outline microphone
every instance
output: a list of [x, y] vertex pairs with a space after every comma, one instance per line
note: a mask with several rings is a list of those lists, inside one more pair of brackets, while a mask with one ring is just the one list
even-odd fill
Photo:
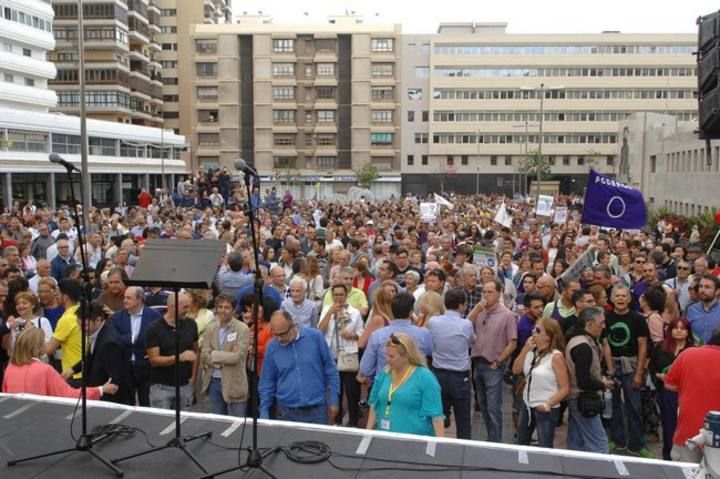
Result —
[[234, 162], [234, 166], [236, 170], [240, 171], [247, 175], [251, 176], [258, 177], [258, 173], [255, 169], [248, 165], [246, 161], [242, 159], [239, 159]]
[[75, 171], [81, 174], [81, 170], [77, 168], [77, 167], [61, 157], [61, 156], [55, 153], [49, 154], [49, 161], [53, 163], [58, 164], [64, 167], [69, 171]]

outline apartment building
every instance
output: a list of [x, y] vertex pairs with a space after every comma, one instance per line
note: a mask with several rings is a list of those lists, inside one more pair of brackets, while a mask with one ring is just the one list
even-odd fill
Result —
[[697, 39], [693, 34], [629, 34], [614, 32], [591, 34], [508, 34], [504, 23], [456, 23], [440, 25], [436, 35], [403, 35], [402, 162], [403, 191], [426, 193], [444, 189], [467, 193], [493, 191], [510, 195], [532, 186], [532, 178], [523, 181], [522, 168], [527, 158], [540, 150], [551, 171], [548, 180], [562, 193], [582, 193], [588, 168], [615, 175], [619, 164], [618, 150], [622, 140], [618, 133], [619, 122], [636, 112], [653, 112], [671, 115], [683, 126], [697, 123], [695, 50]]
[[357, 16], [330, 17], [327, 24], [301, 25], [274, 25], [268, 17], [243, 15], [235, 24], [193, 26], [193, 88], [190, 100], [193, 110], [190, 116], [193, 161], [196, 166], [221, 165], [232, 168], [235, 160], [242, 158], [257, 169], [263, 180], [284, 188], [289, 186], [297, 198], [325, 198], [344, 193], [357, 183], [356, 171], [370, 161], [382, 174], [372, 187], [377, 198], [384, 198], [400, 192], [400, 82], [401, 30], [399, 25], [366, 24]]
[[[75, 165], [80, 166], [80, 120], [78, 116], [50, 111], [56, 107], [58, 96], [47, 84], [56, 76], [56, 65], [48, 59], [56, 44], [53, 34], [53, 8], [48, 0], [0, 0], [0, 79], [3, 83], [0, 89], [0, 204], [10, 209], [14, 200], [22, 204], [29, 199], [53, 207], [71, 198], [70, 186], [63, 168], [48, 161], [48, 154], [56, 153]], [[93, 204], [106, 206], [135, 202], [140, 186], [152, 189], [162, 186], [164, 173], [166, 185], [174, 184], [175, 175], [186, 173], [185, 163], [180, 159], [186, 140], [181, 136], [155, 128], [118, 122], [116, 118], [108, 115], [113, 121], [89, 119], [87, 123], [89, 154], [89, 176], [84, 182], [90, 184]], [[91, 103], [101, 91], [108, 98], [118, 90], [104, 84], [88, 84], [88, 110], [109, 109], [114, 105]], [[112, 64], [94, 62], [87, 70], [111, 69]], [[93, 25], [104, 25], [109, 22], [88, 20], [86, 32], [95, 30]], [[88, 55], [99, 53], [88, 47]], [[67, 67], [70, 61], [59, 63]]]
[[165, 128], [171, 129], [177, 134], [190, 135], [191, 117], [194, 112], [192, 106], [192, 96], [194, 72], [193, 54], [195, 46], [191, 38], [190, 28], [194, 24], [215, 24], [226, 23], [232, 21], [231, 0], [152, 0], [160, 10], [160, 32], [154, 37], [161, 47], [159, 57], [163, 70], [163, 92]]

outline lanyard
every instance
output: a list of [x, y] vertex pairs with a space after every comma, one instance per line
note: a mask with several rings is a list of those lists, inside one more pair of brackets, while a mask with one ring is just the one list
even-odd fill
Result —
[[389, 417], [393, 394], [403, 385], [412, 373], [416, 367], [412, 366], [406, 371], [397, 387], [393, 387], [392, 382], [392, 375], [391, 378], [391, 382], [389, 387], [387, 405], [386, 404], [385, 415]]

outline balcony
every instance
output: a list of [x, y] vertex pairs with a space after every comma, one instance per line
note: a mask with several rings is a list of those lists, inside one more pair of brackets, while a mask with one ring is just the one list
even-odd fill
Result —
[[130, 50], [128, 53], [131, 60], [134, 61], [138, 61], [146, 63], [150, 63], [150, 58], [143, 53], [143, 52], [135, 50]]

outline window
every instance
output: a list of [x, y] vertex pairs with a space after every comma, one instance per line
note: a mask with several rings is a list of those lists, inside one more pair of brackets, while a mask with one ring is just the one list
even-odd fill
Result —
[[80, 137], [75, 135], [68, 135], [53, 133], [52, 136], [52, 151], [56, 153], [76, 154], [80, 154]]
[[430, 74], [430, 70], [428, 66], [418, 66], [420, 67], [415, 67], [415, 78], [429, 78]]
[[218, 110], [198, 110], [198, 121], [201, 122], [216, 123], [219, 119]]
[[305, 67], [305, 77], [308, 78], [312, 78], [313, 76], [313, 65], [311, 64], [306, 64]]
[[414, 111], [408, 111], [407, 114], [407, 121], [410, 122], [414, 122]]
[[294, 146], [296, 141], [296, 134], [273, 134], [273, 145], [278, 146]]
[[393, 52], [394, 39], [390, 38], [375, 38], [371, 40], [371, 52]]
[[217, 40], [211, 39], [199, 39], [195, 41], [196, 53], [217, 53]]
[[318, 63], [316, 67], [317, 73], [318, 76], [322, 77], [335, 76], [335, 63]]
[[428, 133], [415, 133], [414, 136], [414, 142], [417, 144], [427, 144], [428, 142]]
[[337, 168], [337, 156], [316, 156], [317, 166], [318, 169], [333, 169]]
[[317, 110], [317, 123], [335, 123], [335, 110]]
[[171, 17], [176, 16], [176, 9], [161, 9], [161, 16], [166, 16]]
[[162, 26], [160, 27], [162, 35], [163, 34], [176, 34], [177, 32], [177, 27], [175, 26]]
[[30, 57], [32, 56], [32, 54], [31, 50], [27, 48], [23, 48], [22, 51], [23, 56]]
[[656, 171], [656, 167], [657, 159], [656, 155], [651, 155], [650, 158], [650, 167], [651, 173], [655, 173]]
[[47, 152], [49, 134], [47, 133], [18, 130], [7, 130], [8, 149], [12, 151], [43, 152]]
[[371, 118], [373, 123], [392, 123], [393, 119], [393, 110], [373, 110], [371, 114]]
[[162, 78], [161, 79], [161, 83], [164, 85], [178, 85], [178, 78], [176, 77], [164, 77]]
[[570, 157], [568, 156], [564, 156], [563, 159], [563, 166], [569, 166], [570, 164]]
[[409, 166], [413, 166], [414, 164], [414, 155], [409, 155], [411, 154], [407, 155], [407, 165]]
[[57, 56], [57, 61], [60, 62], [69, 62], [76, 61], [76, 54], [74, 53], [58, 53]]
[[335, 99], [336, 93], [336, 87], [330, 86], [320, 86], [316, 88], [316, 95], [318, 99]]
[[424, 122], [428, 122], [429, 118], [429, 111], [422, 111], [422, 121]]
[[579, 157], [578, 156], [577, 161], [578, 166], [583, 166], [585, 163], [585, 158], [583, 157]]
[[174, 69], [178, 67], [178, 62], [174, 60], [170, 61], [166, 60], [164, 60], [160, 62], [163, 68]]
[[428, 43], [425, 43], [421, 44], [421, 55], [425, 56], [429, 56], [430, 52], [430, 44]]
[[292, 53], [294, 50], [294, 39], [273, 39], [273, 53]]
[[392, 146], [394, 134], [392, 133], [371, 133], [371, 145], [376, 146]]
[[286, 77], [295, 75], [295, 63], [273, 63], [272, 68], [272, 72], [274, 77]]
[[179, 117], [179, 112], [177, 111], [163, 111], [161, 116], [165, 119], [178, 119]]
[[512, 157], [510, 156], [505, 156], [504, 161], [505, 166], [512, 166]]
[[198, 133], [198, 144], [201, 146], [219, 146], [219, 133]]
[[177, 95], [163, 95], [163, 101], [166, 102], [178, 102], [179, 100], [179, 96]]
[[116, 140], [112, 139], [103, 138], [95, 137], [89, 137], [89, 155], [110, 156], [116, 156], [117, 152], [116, 144]]
[[468, 155], [461, 155], [461, 165], [466, 166], [468, 165], [469, 159]]
[[446, 164], [449, 166], [454, 166], [454, 158], [452, 155], [448, 155], [446, 158]]
[[421, 100], [423, 97], [423, 90], [419, 88], [408, 88], [407, 91], [407, 99], [410, 100]]
[[381, 87], [371, 87], [371, 99], [374, 101], [390, 101], [394, 99], [394, 91], [393, 87], [389, 86], [383, 86]]
[[295, 110], [273, 110], [273, 123], [295, 123], [295, 114], [296, 114]]
[[197, 96], [198, 100], [203, 101], [216, 101], [218, 98], [218, 91], [217, 87], [213, 86], [201, 86], [197, 88]]
[[606, 158], [606, 162], [607, 166], [614, 166], [615, 161], [614, 160], [614, 156], [612, 155], [608, 155]]
[[295, 87], [291, 86], [283, 86], [281, 87], [273, 87], [272, 92], [273, 99], [278, 100], [291, 100], [295, 98]]
[[213, 77], [217, 76], [217, 63], [196, 63], [196, 70], [198, 77]]
[[35, 80], [31, 78], [25, 78], [25, 85], [30, 87], [34, 87], [35, 85]]
[[421, 163], [423, 166], [427, 166], [428, 164], [428, 155], [421, 155]]
[[175, 43], [163, 43], [162, 46], [162, 50], [165, 51], [177, 51], [177, 44]]
[[14, 82], [14, 78], [12, 74], [6, 73], [4, 75], [4, 81], [9, 83], [13, 83]]
[[295, 168], [296, 162], [296, 157], [292, 156], [273, 156], [273, 168]]
[[316, 138], [317, 145], [326, 146], [334, 146], [336, 141], [335, 139], [335, 135], [333, 134], [318, 134]]
[[496, 166], [497, 164], [497, 156], [494, 155], [490, 157], [490, 165], [492, 166]]
[[392, 77], [393, 75], [394, 66], [393, 63], [373, 63], [371, 72], [373, 77]]

